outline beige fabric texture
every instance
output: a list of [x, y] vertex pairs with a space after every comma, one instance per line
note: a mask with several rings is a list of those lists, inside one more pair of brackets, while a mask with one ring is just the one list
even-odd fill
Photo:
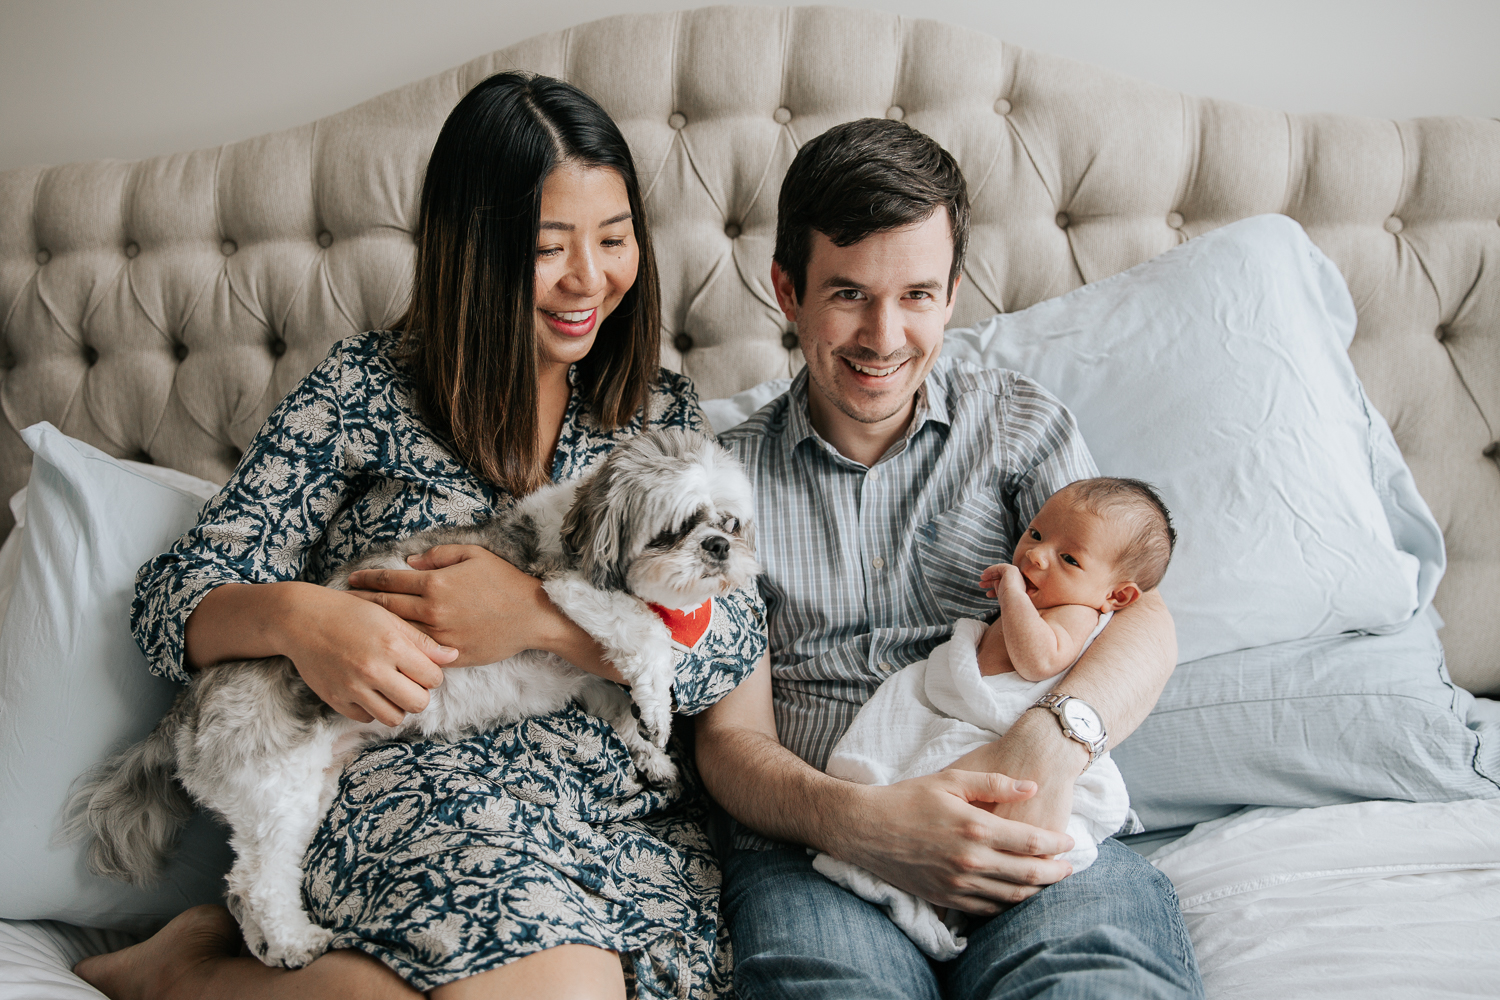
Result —
[[271, 408], [340, 337], [392, 323], [405, 308], [421, 171], [441, 123], [462, 94], [487, 75], [512, 67], [553, 75], [585, 88], [616, 118], [635, 151], [660, 256], [665, 326], [663, 364], [691, 375], [709, 399], [800, 368], [800, 353], [775, 305], [768, 278], [779, 181], [799, 145], [837, 122], [868, 115], [902, 118], [951, 149], [971, 182], [973, 240], [954, 324], [1024, 307], [1138, 264], [1190, 237], [1245, 216], [1280, 211], [1299, 221], [1348, 279], [1361, 320], [1350, 353], [1375, 402], [1386, 416], [1447, 539], [1450, 566], [1437, 598], [1452, 677], [1474, 692], [1500, 694], [1500, 466], [1500, 121], [1438, 117], [1398, 122], [1345, 116], [1293, 115], [1185, 95], [936, 22], [840, 8], [714, 7], [680, 13], [618, 16], [529, 40], [299, 128], [182, 155], [15, 170], [0, 174], [0, 404], [0, 496], [25, 484], [30, 457], [15, 430], [42, 419], [107, 451], [223, 481]]

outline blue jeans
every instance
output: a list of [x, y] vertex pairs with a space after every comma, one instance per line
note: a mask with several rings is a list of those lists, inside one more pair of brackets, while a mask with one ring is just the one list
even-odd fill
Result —
[[1202, 998], [1203, 986], [1171, 881], [1129, 849], [1110, 838], [1101, 845], [1096, 863], [969, 930], [967, 950], [951, 962], [933, 963], [875, 906], [834, 884], [813, 869], [810, 856], [803, 850], [735, 851], [726, 863], [721, 905], [733, 939], [736, 989], [742, 1000], [845, 1000], [920, 1000], [996, 998]]

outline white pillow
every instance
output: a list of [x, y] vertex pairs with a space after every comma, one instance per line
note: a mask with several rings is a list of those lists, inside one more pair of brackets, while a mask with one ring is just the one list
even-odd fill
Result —
[[19, 568], [0, 638], [0, 918], [57, 920], [144, 933], [194, 903], [219, 900], [230, 857], [222, 830], [199, 817], [186, 832], [182, 851], [159, 884], [148, 892], [90, 874], [84, 863], [85, 845], [54, 843], [70, 783], [108, 753], [146, 735], [175, 695], [176, 684], [151, 676], [128, 628], [136, 570], [194, 524], [205, 499], [218, 490], [214, 484], [165, 470], [174, 486], [157, 481], [164, 470], [126, 464], [43, 423], [25, 429], [21, 436], [36, 454], [25, 501], [25, 527], [14, 534]]
[[1057, 395], [1073, 412], [1102, 474], [1142, 478], [1159, 488], [1179, 531], [1178, 549], [1160, 590], [1176, 620], [1181, 661], [1272, 643], [1355, 630], [1374, 632], [1398, 628], [1429, 603], [1446, 564], [1441, 532], [1417, 490], [1386, 423], [1368, 400], [1346, 354], [1357, 316], [1342, 276], [1293, 220], [1270, 215], [1247, 219], [1202, 235], [1140, 266], [1014, 314], [995, 316], [975, 329], [947, 331], [944, 352], [984, 366], [1018, 369]]
[[701, 405], [713, 431], [717, 435], [743, 422], [763, 406], [786, 392], [791, 382], [791, 378], [775, 378], [759, 384], [732, 397], [702, 401]]

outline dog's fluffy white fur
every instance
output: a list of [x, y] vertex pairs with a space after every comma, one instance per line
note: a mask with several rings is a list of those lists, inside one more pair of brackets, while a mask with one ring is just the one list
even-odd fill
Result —
[[528, 651], [495, 664], [448, 670], [426, 709], [394, 727], [357, 723], [327, 709], [284, 657], [217, 665], [199, 672], [148, 738], [86, 774], [70, 803], [69, 829], [76, 835], [93, 835], [90, 864], [99, 873], [140, 883], [156, 878], [193, 808], [181, 791], [227, 820], [236, 857], [228, 879], [227, 901], [252, 952], [269, 965], [300, 967], [324, 952], [332, 933], [312, 922], [301, 906], [301, 859], [330, 803], [343, 767], [369, 742], [404, 737], [451, 739], [560, 709], [570, 701], [610, 722], [626, 743], [645, 781], [658, 784], [677, 780], [664, 749], [671, 726], [672, 640], [664, 623], [645, 602], [685, 611], [751, 583], [755, 575], [751, 488], [738, 463], [712, 440], [684, 430], [651, 431], [620, 446], [582, 480], [541, 489], [483, 527], [426, 531], [341, 570], [328, 585], [342, 589], [356, 568], [406, 568], [405, 558], [439, 544], [480, 544], [543, 580], [545, 590], [559, 608], [595, 638], [630, 685], [629, 692], [544, 652]]

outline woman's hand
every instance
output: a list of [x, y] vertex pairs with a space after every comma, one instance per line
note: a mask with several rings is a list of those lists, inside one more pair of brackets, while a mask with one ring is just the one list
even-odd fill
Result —
[[351, 593], [406, 620], [433, 639], [460, 652], [450, 666], [468, 666], [498, 662], [529, 648], [552, 652], [587, 671], [617, 681], [621, 679], [593, 639], [556, 608], [537, 579], [479, 545], [441, 545], [408, 559], [411, 570], [365, 569], [349, 575]]
[[312, 690], [334, 710], [356, 721], [398, 725], [407, 713], [421, 712], [428, 704], [428, 691], [442, 683], [442, 668], [458, 655], [397, 616], [350, 594], [303, 582], [292, 581], [266, 584], [225, 584], [207, 593], [187, 621], [186, 658], [190, 670], [225, 661], [287, 655]]
[[286, 629], [284, 654], [290, 658], [309, 687], [338, 713], [360, 722], [377, 720], [388, 726], [399, 725], [406, 714], [423, 711], [429, 702], [429, 690], [442, 684], [442, 666], [453, 664], [459, 651], [444, 646], [399, 617], [343, 592], [318, 587], [296, 620], [300, 624]]

